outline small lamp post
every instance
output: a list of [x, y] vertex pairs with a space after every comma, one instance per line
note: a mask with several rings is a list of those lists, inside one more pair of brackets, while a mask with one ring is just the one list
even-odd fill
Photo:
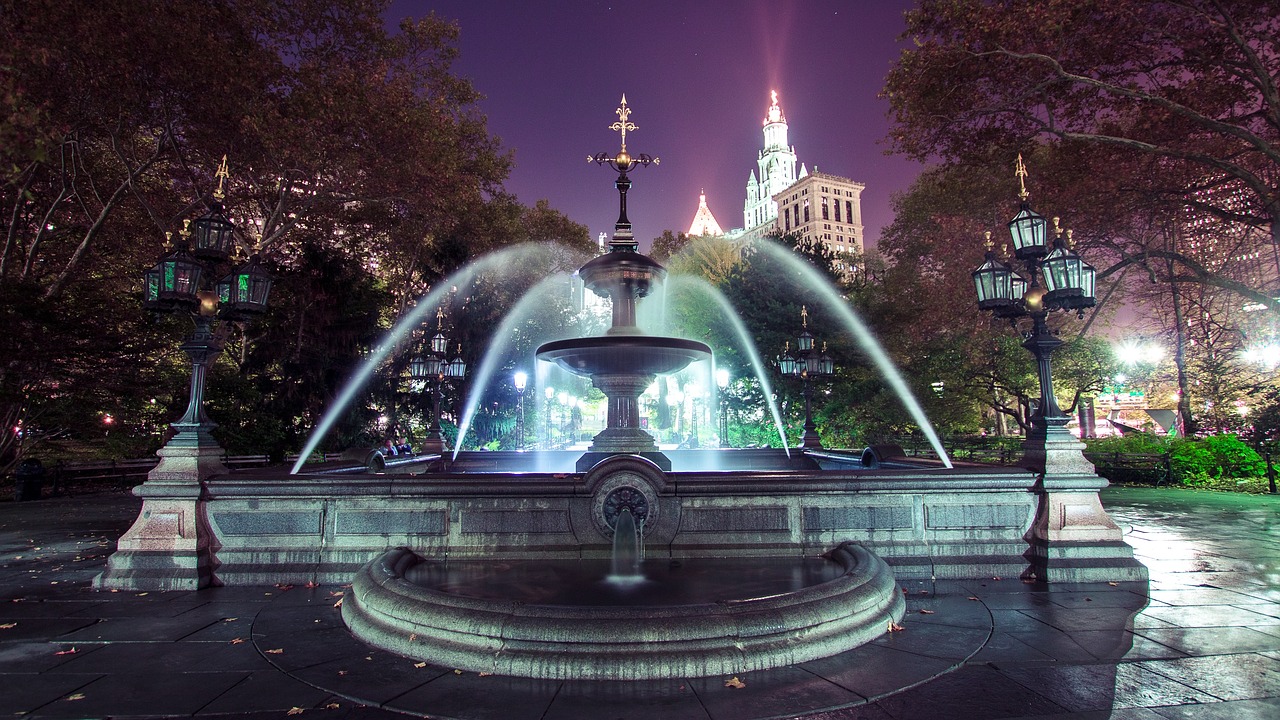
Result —
[[814, 336], [807, 329], [807, 307], [802, 306], [801, 314], [802, 322], [802, 332], [798, 335], [796, 355], [791, 355], [789, 342], [784, 345], [784, 350], [777, 360], [782, 375], [798, 377], [801, 379], [805, 404], [805, 419], [800, 447], [806, 449], [819, 449], [823, 448], [812, 417], [811, 388], [811, 380], [829, 377], [834, 374], [834, 361], [827, 353], [825, 341], [820, 352], [816, 349]]
[[1064, 233], [1055, 217], [1052, 246], [1047, 239], [1048, 222], [1028, 206], [1023, 159], [1018, 155], [1015, 171], [1020, 183], [1020, 211], [1008, 224], [1016, 258], [1025, 264], [1026, 280], [997, 256], [987, 232], [985, 261], [972, 273], [980, 309], [1009, 320], [1014, 327], [1023, 316], [1031, 319], [1031, 329], [1023, 334], [1023, 345], [1036, 359], [1040, 398], [1024, 446], [1024, 464], [1038, 474], [1036, 489], [1039, 496], [1037, 512], [1027, 536], [1031, 546], [1028, 556], [1032, 563], [1023, 576], [1046, 582], [1087, 582], [1147, 579], [1146, 568], [1133, 559], [1132, 548], [1124, 543], [1121, 531], [1102, 507], [1097, 492], [1107, 485], [1083, 455], [1084, 446], [1064, 427], [1070, 419], [1058, 406], [1052, 384], [1051, 355], [1063, 342], [1048, 328], [1047, 317], [1052, 310], [1076, 311], [1083, 318], [1084, 309], [1095, 305], [1095, 270], [1070, 248], [1070, 231]]
[[715, 375], [718, 389], [719, 411], [719, 444], [720, 448], [731, 447], [728, 435], [728, 401], [726, 393], [730, 380], [730, 374], [728, 368], [717, 368]]
[[552, 402], [556, 395], [556, 391], [553, 387], [549, 386], [544, 389], [545, 402], [544, 409], [545, 439], [546, 449], [553, 449], [552, 426]]
[[414, 379], [428, 382], [432, 385], [433, 408], [432, 422], [423, 443], [423, 452], [441, 454], [445, 451], [445, 445], [440, 422], [443, 387], [446, 382], [464, 378], [466, 374], [466, 364], [461, 355], [461, 344], [457, 345], [457, 354], [450, 359], [447, 354], [450, 341], [443, 332], [444, 308], [437, 308], [437, 330], [431, 338], [425, 351], [410, 360], [410, 374]]
[[517, 451], [523, 451], [524, 447], [524, 418], [523, 399], [525, 390], [527, 386], [528, 374], [522, 370], [514, 373], [513, 378], [513, 382], [518, 394], [517, 413]]

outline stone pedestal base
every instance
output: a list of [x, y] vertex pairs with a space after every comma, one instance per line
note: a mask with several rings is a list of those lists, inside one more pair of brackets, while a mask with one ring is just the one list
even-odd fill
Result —
[[178, 433], [157, 453], [161, 461], [148, 475], [148, 480], [132, 492], [144, 501], [139, 517], [118, 542], [117, 551], [108, 559], [107, 568], [94, 579], [94, 586], [103, 589], [132, 590], [195, 590], [215, 584], [213, 535], [206, 514], [203, 480], [228, 471], [221, 460], [224, 452], [203, 425], [174, 423]]
[[1026, 538], [1030, 546], [1026, 555], [1031, 565], [1023, 575], [1044, 582], [1100, 582], [1145, 581], [1149, 578], [1147, 569], [1134, 558], [1132, 548], [1124, 542], [1122, 531], [1111, 519], [1102, 506], [1098, 493], [1109, 483], [1098, 475], [1083, 454], [1084, 445], [1062, 426], [1051, 425], [1033, 429], [1025, 442], [1027, 466], [1042, 473], [1037, 489], [1040, 495], [1036, 514]]
[[149, 481], [133, 491], [143, 499], [143, 508], [133, 526], [120, 538], [116, 552], [108, 559], [107, 568], [94, 579], [94, 587], [102, 589], [133, 590], [195, 590], [214, 585], [213, 570], [215, 565], [210, 531], [203, 501], [201, 484], [156, 482]]

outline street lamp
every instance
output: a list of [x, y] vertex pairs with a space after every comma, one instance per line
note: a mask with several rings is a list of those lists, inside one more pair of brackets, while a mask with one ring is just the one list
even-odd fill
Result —
[[545, 400], [544, 411], [545, 436], [546, 440], [546, 449], [552, 449], [553, 445], [552, 430], [552, 403], [556, 393], [554, 387], [549, 386], [544, 389]]
[[528, 374], [523, 371], [517, 371], [513, 376], [513, 382], [518, 394], [517, 445], [517, 451], [523, 451], [524, 447], [524, 421], [523, 398], [527, 384]]
[[728, 435], [728, 402], [726, 393], [730, 380], [730, 374], [727, 368], [717, 368], [715, 376], [718, 389], [719, 411], [719, 447], [731, 447]]
[[[176, 433], [158, 453], [162, 460], [150, 475], [159, 480], [197, 482], [226, 471], [221, 461], [223, 451], [211, 434], [216, 425], [205, 413], [204, 403], [207, 369], [222, 351], [222, 338], [214, 332], [214, 321], [247, 322], [265, 313], [273, 279], [262, 267], [256, 254], [246, 263], [228, 268], [235, 249], [235, 226], [224, 214], [224, 183], [230, 177], [225, 155], [215, 175], [218, 180], [208, 212], [193, 222], [186, 220], [177, 245], [144, 274], [143, 307], [154, 313], [190, 314], [196, 324], [192, 335], [181, 347], [191, 360], [192, 368], [188, 406], [183, 416], [171, 425]], [[228, 273], [220, 280], [214, 280], [221, 270]]]
[[450, 341], [443, 331], [444, 311], [442, 307], [437, 309], [437, 330], [431, 338], [425, 351], [412, 358], [410, 362], [410, 374], [414, 379], [431, 383], [433, 396], [433, 419], [423, 443], [423, 452], [440, 454], [444, 452], [445, 446], [441, 425], [441, 403], [444, 384], [448, 381], [463, 379], [466, 373], [466, 364], [461, 355], [461, 344], [457, 344], [457, 353], [452, 359], [447, 354]]
[[1049, 328], [1046, 319], [1051, 310], [1076, 311], [1082, 318], [1084, 309], [1095, 305], [1095, 270], [1069, 247], [1070, 231], [1063, 233], [1057, 218], [1053, 218], [1055, 234], [1052, 249], [1045, 241], [1047, 225], [1046, 220], [1028, 206], [1025, 184], [1026, 170], [1019, 155], [1017, 163], [1017, 173], [1022, 188], [1020, 212], [1008, 223], [1017, 258], [1023, 261], [1030, 279], [1026, 280], [996, 256], [990, 233], [986, 234], [986, 261], [972, 273], [980, 309], [991, 311], [995, 316], [1009, 319], [1012, 324], [1025, 315], [1032, 319], [1032, 328], [1024, 337], [1023, 345], [1036, 359], [1039, 379], [1040, 403], [1031, 423], [1043, 433], [1046, 428], [1063, 428], [1070, 419], [1058, 408], [1052, 384], [1050, 355], [1064, 343]]
[[805, 419], [800, 447], [807, 449], [819, 449], [823, 448], [812, 417], [812, 409], [810, 380], [831, 377], [834, 373], [833, 359], [827, 354], [825, 341], [822, 345], [822, 350], [818, 351], [815, 346], [815, 338], [807, 329], [808, 307], [802, 306], [801, 314], [802, 322], [802, 332], [798, 335], [796, 355], [791, 354], [789, 341], [784, 346], [784, 350], [777, 360], [782, 375], [801, 378], [805, 405]]
[[156, 453], [161, 459], [134, 494], [142, 499], [142, 508], [132, 527], [120, 537], [103, 573], [93, 580], [95, 587], [117, 590], [197, 590], [214, 582], [213, 541], [204, 505], [208, 478], [227, 472], [222, 460], [224, 452], [211, 433], [216, 426], [203, 411], [207, 369], [223, 349], [222, 334], [215, 332], [215, 321], [246, 322], [264, 314], [273, 280], [255, 256], [243, 265], [233, 265], [236, 228], [223, 212], [224, 188], [229, 174], [225, 155], [214, 176], [219, 180], [205, 215], [184, 223], [179, 242], [143, 275], [143, 305], [148, 311], [191, 315], [195, 326], [191, 336], [180, 348], [189, 356], [192, 367], [188, 406], [183, 416], [171, 424], [175, 434]]
[[1052, 384], [1051, 355], [1064, 342], [1052, 333], [1045, 319], [1052, 310], [1074, 311], [1083, 318], [1084, 309], [1095, 305], [1095, 270], [1070, 248], [1070, 232], [1064, 233], [1055, 217], [1052, 247], [1047, 241], [1048, 222], [1029, 207], [1025, 180], [1027, 173], [1020, 155], [1015, 167], [1020, 186], [1020, 211], [1008, 225], [1016, 258], [1025, 264], [1027, 280], [997, 256], [987, 232], [985, 261], [972, 273], [980, 309], [1009, 320], [1014, 327], [1022, 316], [1031, 318], [1031, 329], [1023, 335], [1023, 345], [1036, 359], [1041, 401], [1031, 420], [1031, 428], [1024, 443], [1024, 464], [1038, 474], [1035, 489], [1039, 497], [1036, 515], [1027, 536], [1032, 546], [1027, 556], [1032, 563], [1023, 576], [1047, 582], [1090, 582], [1147, 579], [1146, 569], [1132, 557], [1132, 548], [1124, 543], [1122, 533], [1103, 508], [1097, 493], [1108, 484], [1082, 454], [1085, 446], [1064, 427], [1070, 419], [1058, 408]]

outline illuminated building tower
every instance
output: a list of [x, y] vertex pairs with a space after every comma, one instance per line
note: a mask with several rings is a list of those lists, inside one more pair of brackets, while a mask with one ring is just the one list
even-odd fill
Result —
[[[764, 145], [757, 158], [758, 172], [752, 171], [748, 179], [746, 200], [744, 207], [744, 227], [748, 233], [772, 226], [773, 221], [778, 217], [778, 209], [774, 197], [797, 181], [797, 158], [793, 147], [788, 144], [788, 126], [782, 110], [778, 103], [778, 94], [774, 90], [771, 94], [772, 102], [763, 123]], [[798, 171], [802, 177], [806, 172], [802, 166]]]
[[687, 234], [689, 237], [708, 236], [723, 236], [724, 233], [707, 205], [705, 191], [700, 194], [699, 205]]

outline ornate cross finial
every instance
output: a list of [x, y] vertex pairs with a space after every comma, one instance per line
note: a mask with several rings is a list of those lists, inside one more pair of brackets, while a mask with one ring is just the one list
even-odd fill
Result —
[[1015, 169], [1015, 174], [1018, 178], [1020, 185], [1020, 191], [1019, 195], [1020, 199], [1024, 201], [1028, 199], [1029, 195], [1025, 185], [1025, 180], [1028, 174], [1026, 167], [1023, 161], [1022, 155], [1019, 153], [1016, 160]]
[[225, 198], [224, 189], [224, 182], [230, 178], [227, 157], [225, 153], [214, 176], [218, 179], [218, 188], [213, 192], [213, 197], [220, 202]]
[[807, 306], [802, 305], [801, 315], [802, 319], [802, 328], [807, 329], [807, 316], [808, 318]]
[[444, 315], [444, 311], [442, 306], [437, 308], [436, 316], [437, 320], [437, 329], [441, 331]]
[[627, 106], [625, 94], [622, 94], [621, 105], [615, 110], [620, 119], [608, 127], [612, 130], [620, 131], [621, 135], [621, 150], [626, 151], [626, 136], [627, 132], [636, 130], [639, 128], [628, 120], [631, 111]]
[[772, 105], [776, 106], [778, 103], [778, 95], [776, 90], [771, 90], [771, 97]]

